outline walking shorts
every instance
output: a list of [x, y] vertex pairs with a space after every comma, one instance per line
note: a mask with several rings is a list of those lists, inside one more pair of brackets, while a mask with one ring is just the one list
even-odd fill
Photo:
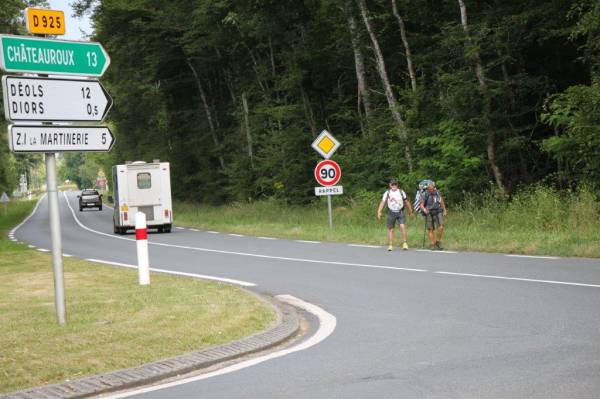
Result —
[[438, 214], [434, 214], [430, 213], [426, 215], [425, 214], [427, 229], [430, 230], [434, 229], [434, 223], [436, 227], [443, 226], [443, 213], [441, 212], [436, 213]]
[[402, 210], [398, 212], [393, 212], [389, 210], [388, 209], [387, 222], [387, 228], [389, 229], [393, 229], [395, 225], [396, 220], [398, 220], [398, 224], [400, 225], [405, 224], [405, 220], [404, 211]]

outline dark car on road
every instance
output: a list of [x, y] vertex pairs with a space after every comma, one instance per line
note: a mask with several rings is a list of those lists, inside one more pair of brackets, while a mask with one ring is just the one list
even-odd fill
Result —
[[97, 190], [91, 189], [84, 189], [78, 197], [79, 199], [79, 210], [81, 211], [85, 208], [93, 207], [92, 208], [97, 207], [101, 212], [102, 208], [102, 196]]

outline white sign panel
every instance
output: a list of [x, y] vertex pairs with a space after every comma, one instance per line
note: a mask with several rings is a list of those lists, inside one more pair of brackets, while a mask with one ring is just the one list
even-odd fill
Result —
[[312, 144], [312, 148], [320, 154], [323, 158], [328, 159], [335, 153], [341, 144], [333, 135], [326, 130], [323, 130], [319, 136], [314, 140]]
[[112, 99], [100, 83], [96, 80], [86, 80], [55, 78], [43, 78], [12, 76], [4, 76], [2, 80], [5, 114], [6, 119], [12, 121], [62, 121], [71, 122], [82, 121], [99, 122], [103, 120], [112, 105]]
[[10, 200], [7, 194], [6, 195], [6, 191], [5, 193], [4, 191], [0, 197], [0, 203], [8, 203]]
[[315, 195], [317, 196], [332, 195], [339, 195], [343, 194], [343, 186], [330, 186], [326, 187], [315, 187]]
[[59, 126], [55, 125], [49, 126], [27, 126], [11, 125], [9, 128], [9, 147], [14, 152], [64, 152], [75, 151], [106, 152], [110, 151], [115, 140], [111, 132], [107, 127], [101, 126]]

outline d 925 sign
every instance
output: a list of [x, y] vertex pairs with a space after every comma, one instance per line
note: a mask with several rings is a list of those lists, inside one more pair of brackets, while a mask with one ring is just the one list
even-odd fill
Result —
[[339, 165], [334, 161], [330, 160], [323, 160], [317, 164], [314, 170], [314, 175], [316, 180], [320, 185], [325, 186], [332, 186], [336, 184], [340, 180], [341, 176], [341, 169]]

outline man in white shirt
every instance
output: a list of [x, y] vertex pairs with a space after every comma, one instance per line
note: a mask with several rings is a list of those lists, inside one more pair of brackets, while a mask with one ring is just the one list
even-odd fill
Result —
[[384, 194], [378, 208], [377, 215], [378, 219], [381, 219], [384, 206], [387, 205], [388, 213], [387, 217], [388, 239], [388, 251], [392, 251], [393, 247], [393, 234], [396, 221], [397, 220], [402, 234], [403, 244], [403, 250], [408, 250], [407, 237], [407, 233], [405, 223], [404, 209], [408, 209], [412, 216], [412, 207], [405, 192], [398, 187], [398, 181], [395, 179], [391, 179], [388, 190]]

